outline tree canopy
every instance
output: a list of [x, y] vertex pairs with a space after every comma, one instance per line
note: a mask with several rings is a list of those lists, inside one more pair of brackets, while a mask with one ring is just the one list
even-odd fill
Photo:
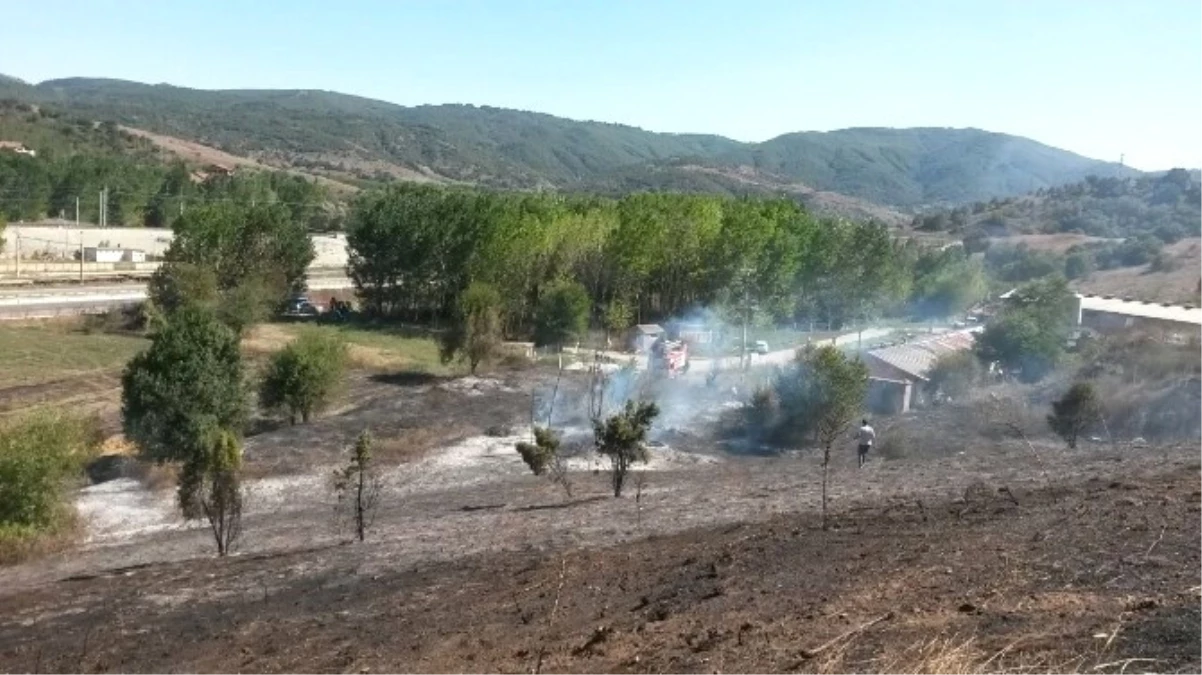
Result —
[[159, 460], [185, 460], [198, 453], [203, 453], [211, 433], [218, 428], [240, 433], [247, 416], [242, 360], [237, 336], [208, 309], [188, 305], [170, 314], [165, 324], [153, 335], [151, 345], [127, 364], [122, 380], [122, 407], [124, 432], [148, 458]]
[[977, 339], [974, 349], [979, 358], [987, 363], [995, 362], [1024, 381], [1033, 382], [1043, 378], [1063, 357], [1070, 331], [1075, 322], [1073, 317], [1074, 297], [1063, 278], [1052, 277], [1019, 287], [1008, 300], [997, 318], [989, 323]]
[[[884, 225], [817, 218], [792, 201], [773, 199], [727, 199], [700, 195], [638, 194], [616, 200], [548, 194], [507, 194], [411, 185], [399, 185], [362, 195], [352, 212], [348, 229], [349, 273], [370, 313], [415, 319], [454, 316], [461, 294], [473, 283], [489, 284], [501, 298], [499, 314], [504, 333], [533, 332], [539, 342], [555, 344], [582, 329], [574, 317], [581, 313], [597, 326], [676, 317], [698, 307], [726, 304], [741, 307], [749, 297], [760, 311], [780, 321], [812, 319], [837, 325], [891, 311], [910, 300], [917, 247], [899, 242]], [[965, 263], [966, 272], [955, 278], [972, 290], [972, 268]], [[951, 292], [942, 306], [956, 306], [959, 295]], [[934, 274], [946, 262], [928, 265]], [[607, 307], [623, 310], [607, 316]]]

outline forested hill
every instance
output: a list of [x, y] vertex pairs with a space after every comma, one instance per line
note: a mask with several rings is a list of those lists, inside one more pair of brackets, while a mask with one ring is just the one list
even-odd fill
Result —
[[0, 152], [0, 223], [75, 216], [77, 203], [82, 222], [98, 223], [99, 191], [106, 190], [106, 223], [115, 226], [128, 225], [170, 227], [186, 209], [208, 202], [278, 204], [288, 210], [290, 217], [314, 231], [339, 228], [344, 207], [342, 196], [333, 194], [326, 184], [282, 171], [238, 171], [234, 176], [210, 175], [141, 137], [127, 132], [112, 122], [98, 122], [51, 109], [0, 100], [0, 140], [7, 144]]
[[1040, 234], [1073, 233], [1106, 238], [1122, 238], [1152, 235], [1163, 242], [1172, 243], [1182, 238], [1199, 236], [1202, 225], [1202, 189], [1196, 172], [1174, 169], [1158, 175], [1149, 174], [1127, 179], [1090, 177], [1080, 182], [1057, 187], [1041, 189], [1025, 196], [990, 200], [952, 209], [927, 213], [914, 218], [913, 227], [920, 230], [942, 231], [970, 236], [1004, 236], [1018, 234]]
[[[467, 105], [403, 106], [331, 92], [295, 90], [203, 90], [102, 79], [63, 79], [31, 85], [10, 78], [0, 80], [0, 97], [62, 107], [77, 114], [201, 142], [281, 166], [351, 173], [363, 178], [423, 174], [428, 177], [505, 188], [547, 188], [586, 191], [620, 191], [644, 189], [761, 193], [820, 190], [900, 208], [988, 200], [1079, 181], [1088, 175], [1133, 176], [1139, 172], [1046, 146], [1028, 139], [971, 129], [853, 129], [789, 134], [761, 143], [747, 144], [712, 135], [655, 133], [624, 125], [575, 121], [537, 113]], [[698, 169], [710, 174], [699, 180]]]

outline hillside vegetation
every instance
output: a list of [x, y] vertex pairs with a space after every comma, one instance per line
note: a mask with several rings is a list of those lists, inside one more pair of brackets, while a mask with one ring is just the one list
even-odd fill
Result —
[[[911, 226], [915, 230], [961, 237], [969, 252], [984, 252], [984, 259], [993, 276], [1003, 282], [1014, 283], [1058, 273], [1074, 280], [1088, 280], [1097, 272], [1146, 266], [1144, 273], [1154, 275], [1172, 273], [1190, 260], [1189, 250], [1165, 247], [1202, 236], [1202, 188], [1196, 175], [1183, 169], [1175, 169], [1161, 174], [1122, 179], [1090, 176], [1078, 183], [1045, 189], [1017, 198], [995, 199], [949, 210], [931, 212], [914, 217]], [[1174, 276], [1171, 298], [1193, 293], [1195, 274]]]
[[110, 226], [170, 227], [189, 207], [212, 202], [277, 203], [287, 207], [292, 218], [303, 221], [310, 230], [324, 230], [338, 226], [340, 218], [338, 201], [327, 186], [317, 184], [315, 180], [278, 171], [239, 172], [232, 176], [205, 176], [195, 173], [199, 167], [159, 148], [152, 141], [124, 131], [112, 121], [100, 122], [54, 109], [0, 100], [0, 140], [21, 143], [35, 151], [36, 155], [0, 151], [0, 215], [10, 221], [32, 221], [60, 216], [73, 220], [78, 199], [80, 221], [98, 223], [100, 190], [108, 189], [107, 222]]
[[[1009, 196], [1080, 180], [1088, 175], [1134, 176], [1135, 170], [1086, 158], [1023, 138], [971, 129], [853, 129], [789, 134], [761, 143], [747, 144], [712, 135], [654, 133], [623, 125], [569, 120], [538, 113], [468, 105], [404, 106], [330, 92], [297, 90], [237, 90], [207, 91], [113, 80], [72, 78], [29, 85], [13, 80], [0, 81], [0, 96], [62, 106], [83, 115], [209, 144], [220, 149], [285, 166], [342, 172], [369, 179], [401, 174], [505, 188], [555, 188], [576, 191], [627, 191], [638, 188], [730, 193], [782, 193], [781, 181], [897, 207], [963, 202]], [[765, 179], [732, 181], [701, 177], [688, 167], [749, 171]]]

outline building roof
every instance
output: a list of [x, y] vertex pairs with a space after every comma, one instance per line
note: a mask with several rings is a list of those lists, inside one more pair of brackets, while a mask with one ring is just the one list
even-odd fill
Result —
[[1155, 303], [1104, 296], [1085, 295], [1080, 297], [1082, 311], [1102, 312], [1182, 323], [1188, 323], [1202, 326], [1202, 308], [1186, 305], [1178, 305], [1170, 303]]
[[944, 354], [968, 350], [974, 345], [975, 334], [982, 329], [978, 327], [965, 330], [952, 331], [902, 344], [889, 346], [868, 351], [869, 355], [919, 380], [927, 380], [926, 376], [938, 358]]
[[636, 326], [636, 331], [646, 334], [652, 334], [665, 332], [663, 328], [656, 324], [640, 324]]

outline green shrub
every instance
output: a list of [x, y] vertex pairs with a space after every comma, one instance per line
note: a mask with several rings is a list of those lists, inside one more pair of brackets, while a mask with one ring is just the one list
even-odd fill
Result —
[[535, 443], [520, 442], [516, 443], [516, 449], [524, 462], [537, 477], [543, 475], [552, 463], [558, 450], [560, 443], [559, 437], [550, 429], [542, 427], [535, 427], [533, 431]]
[[944, 353], [937, 359], [929, 373], [927, 382], [923, 385], [925, 393], [932, 398], [941, 395], [956, 399], [968, 394], [981, 377], [982, 368], [976, 356], [970, 351]]
[[260, 405], [267, 410], [286, 410], [294, 425], [298, 416], [307, 424], [313, 413], [326, 407], [335, 394], [346, 369], [348, 352], [347, 344], [339, 337], [315, 331], [308, 331], [301, 334], [295, 341], [273, 356], [261, 386]]
[[94, 455], [100, 439], [97, 426], [92, 420], [51, 413], [41, 413], [0, 427], [0, 557], [11, 558], [14, 549], [27, 550], [36, 545], [39, 539], [67, 529], [73, 520], [73, 511], [66, 492], [72, 480], [81, 476], [84, 464]]
[[1069, 389], [1061, 399], [1052, 403], [1053, 413], [1047, 416], [1048, 424], [1054, 432], [1065, 440], [1069, 448], [1076, 448], [1079, 436], [1101, 418], [1101, 406], [1093, 385], [1087, 382], [1078, 382]]

